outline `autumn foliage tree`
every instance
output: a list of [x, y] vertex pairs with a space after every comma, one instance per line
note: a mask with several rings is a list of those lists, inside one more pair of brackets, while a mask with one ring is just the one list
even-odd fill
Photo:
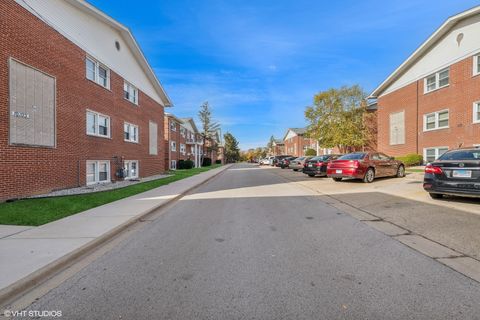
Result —
[[359, 85], [355, 85], [350, 87], [345, 86], [338, 89], [333, 88], [319, 93], [314, 96], [313, 106], [307, 107], [305, 113], [308, 124], [308, 135], [312, 138], [318, 140], [321, 148], [332, 148], [337, 147], [343, 154], [351, 151], [360, 149], [369, 144], [372, 138], [372, 128], [366, 125], [369, 115], [366, 108], [366, 95]]

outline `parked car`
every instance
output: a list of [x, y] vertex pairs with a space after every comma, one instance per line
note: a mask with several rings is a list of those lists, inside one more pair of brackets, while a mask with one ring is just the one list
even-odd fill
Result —
[[312, 158], [311, 156], [301, 156], [303, 157], [299, 157], [291, 161], [290, 160], [289, 168], [294, 170], [295, 171], [303, 170], [304, 166], [306, 160], [308, 160]]
[[448, 151], [433, 162], [426, 164], [423, 187], [429, 193], [432, 198], [436, 199], [441, 198], [445, 195], [452, 195], [474, 197], [480, 197], [480, 149], [472, 148], [466, 149], [459, 149]]
[[364, 183], [369, 183], [373, 182], [375, 178], [392, 176], [401, 177], [405, 177], [405, 165], [400, 161], [381, 153], [375, 152], [355, 152], [340, 157], [327, 165], [327, 176], [332, 178], [336, 181], [340, 181], [344, 178], [349, 178], [362, 179]]
[[264, 158], [262, 162], [259, 164], [263, 165], [261, 164], [266, 165], [271, 165], [272, 159], [273, 161], [274, 156], [270, 156], [265, 158]]
[[280, 162], [280, 166], [282, 169], [287, 168], [288, 168], [292, 160], [296, 159], [296, 157], [287, 157], [283, 159]]
[[327, 176], [327, 167], [328, 163], [339, 158], [342, 155], [324, 155], [320, 156], [314, 157], [306, 161], [305, 162], [303, 170], [303, 173], [306, 174], [311, 177], [320, 176]]
[[271, 165], [276, 167], [280, 167], [280, 161], [284, 159], [284, 158], [291, 157], [290, 155], [282, 155], [278, 156], [275, 156], [272, 161], [272, 164]]

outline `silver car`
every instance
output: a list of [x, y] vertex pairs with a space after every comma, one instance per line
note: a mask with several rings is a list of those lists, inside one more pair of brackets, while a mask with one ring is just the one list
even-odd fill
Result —
[[294, 170], [295, 171], [303, 170], [304, 165], [306, 161], [312, 158], [311, 156], [302, 156], [304, 157], [299, 157], [291, 161], [290, 160], [289, 168]]

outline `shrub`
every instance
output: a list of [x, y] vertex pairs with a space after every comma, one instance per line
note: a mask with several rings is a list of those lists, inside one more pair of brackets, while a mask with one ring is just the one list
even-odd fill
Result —
[[194, 166], [194, 162], [191, 160], [185, 160], [183, 163], [184, 169], [192, 169]]
[[221, 164], [221, 160], [218, 160], [218, 158], [215, 162], [215, 164]]
[[306, 156], [317, 156], [317, 152], [313, 149], [310, 148], [306, 150], [305, 155]]
[[185, 161], [183, 160], [179, 160], [177, 163], [177, 169], [185, 169]]
[[205, 157], [202, 162], [202, 166], [204, 167], [207, 166], [211, 166], [212, 162], [212, 159], [207, 157]]
[[405, 156], [395, 157], [398, 160], [402, 161], [405, 165], [406, 166], [412, 166], [421, 165], [423, 162], [423, 157], [422, 155], [414, 154], [409, 154]]

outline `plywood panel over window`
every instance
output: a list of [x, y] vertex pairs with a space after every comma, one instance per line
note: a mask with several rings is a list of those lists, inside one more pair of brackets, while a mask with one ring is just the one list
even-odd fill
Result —
[[149, 154], [152, 155], [158, 155], [158, 144], [157, 142], [158, 128], [156, 123], [150, 121], [149, 124]]
[[10, 71], [9, 75], [10, 87], [10, 116], [9, 139], [11, 144], [16, 144], [51, 147], [55, 147], [55, 79], [47, 74], [25, 65], [13, 59], [10, 59]]
[[404, 111], [390, 114], [390, 145], [394, 145], [405, 144], [405, 112]]

